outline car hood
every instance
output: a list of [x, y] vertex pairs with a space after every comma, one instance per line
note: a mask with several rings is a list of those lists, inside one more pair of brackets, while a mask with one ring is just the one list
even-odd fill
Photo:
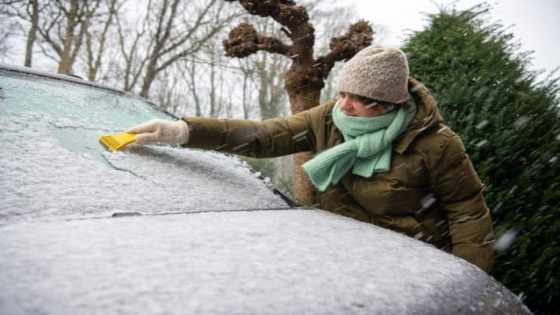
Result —
[[49, 219], [0, 226], [0, 282], [2, 289], [0, 296], [0, 313], [7, 314], [171, 314], [466, 314], [530, 313], [513, 294], [473, 265], [411, 238], [371, 225], [319, 210], [296, 210], [215, 212], [167, 215], [146, 215], [133, 217], [59, 220]]

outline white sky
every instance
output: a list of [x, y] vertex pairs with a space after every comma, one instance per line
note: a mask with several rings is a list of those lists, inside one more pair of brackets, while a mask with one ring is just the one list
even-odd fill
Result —
[[[513, 33], [516, 40], [520, 41], [522, 51], [534, 51], [533, 56], [534, 70], [546, 69], [546, 74], [560, 66], [560, 59], [558, 55], [560, 48], [559, 32], [560, 28], [560, 0], [494, 0], [488, 2], [493, 8], [488, 16], [495, 22], [500, 22], [505, 26], [511, 26], [509, 31]], [[417, 31], [423, 29], [427, 24], [426, 13], [438, 13], [438, 5], [449, 6], [455, 5], [456, 9], [464, 9], [469, 8], [484, 1], [480, 0], [381, 0], [341, 0], [341, 2], [355, 5], [359, 17], [384, 26], [388, 32], [384, 38], [380, 38], [381, 42], [387, 45], [400, 45], [402, 41], [412, 30]]]

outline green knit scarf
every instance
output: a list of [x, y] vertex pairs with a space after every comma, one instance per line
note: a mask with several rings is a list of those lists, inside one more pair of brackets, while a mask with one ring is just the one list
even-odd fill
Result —
[[398, 110], [394, 110], [379, 116], [370, 117], [350, 116], [341, 112], [337, 102], [333, 108], [333, 122], [343, 135], [346, 141], [322, 152], [304, 164], [303, 167], [318, 190], [324, 191], [330, 183], [336, 184], [352, 167], [352, 173], [367, 178], [373, 174], [390, 170], [392, 143], [408, 126], [415, 116], [417, 108], [412, 100], [406, 110], [403, 106]]

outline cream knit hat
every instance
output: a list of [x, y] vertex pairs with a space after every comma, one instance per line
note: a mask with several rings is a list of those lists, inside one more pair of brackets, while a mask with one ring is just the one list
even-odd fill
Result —
[[408, 89], [408, 78], [409, 74], [408, 63], [404, 52], [396, 48], [386, 48], [380, 45], [377, 44], [366, 47], [345, 63], [338, 79], [337, 91], [342, 92], [346, 92], [382, 101], [394, 103], [401, 103], [405, 101], [409, 98]]

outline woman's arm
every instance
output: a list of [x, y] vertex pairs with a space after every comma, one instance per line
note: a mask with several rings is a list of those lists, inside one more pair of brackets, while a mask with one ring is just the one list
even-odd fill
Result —
[[434, 193], [444, 211], [448, 219], [449, 230], [452, 242], [452, 253], [476, 265], [487, 272], [492, 268], [494, 255], [493, 248], [495, 239], [490, 212], [482, 196], [483, 186], [466, 152], [460, 137], [454, 134], [443, 147], [441, 154], [431, 163], [431, 177]]
[[321, 105], [289, 117], [280, 117], [259, 121], [228, 119], [219, 119], [196, 117], [183, 117], [189, 128], [189, 141], [182, 146], [220, 151], [252, 157], [272, 157], [292, 154], [294, 153], [315, 150], [316, 142], [314, 129], [317, 128], [317, 122], [324, 114], [325, 106]]

